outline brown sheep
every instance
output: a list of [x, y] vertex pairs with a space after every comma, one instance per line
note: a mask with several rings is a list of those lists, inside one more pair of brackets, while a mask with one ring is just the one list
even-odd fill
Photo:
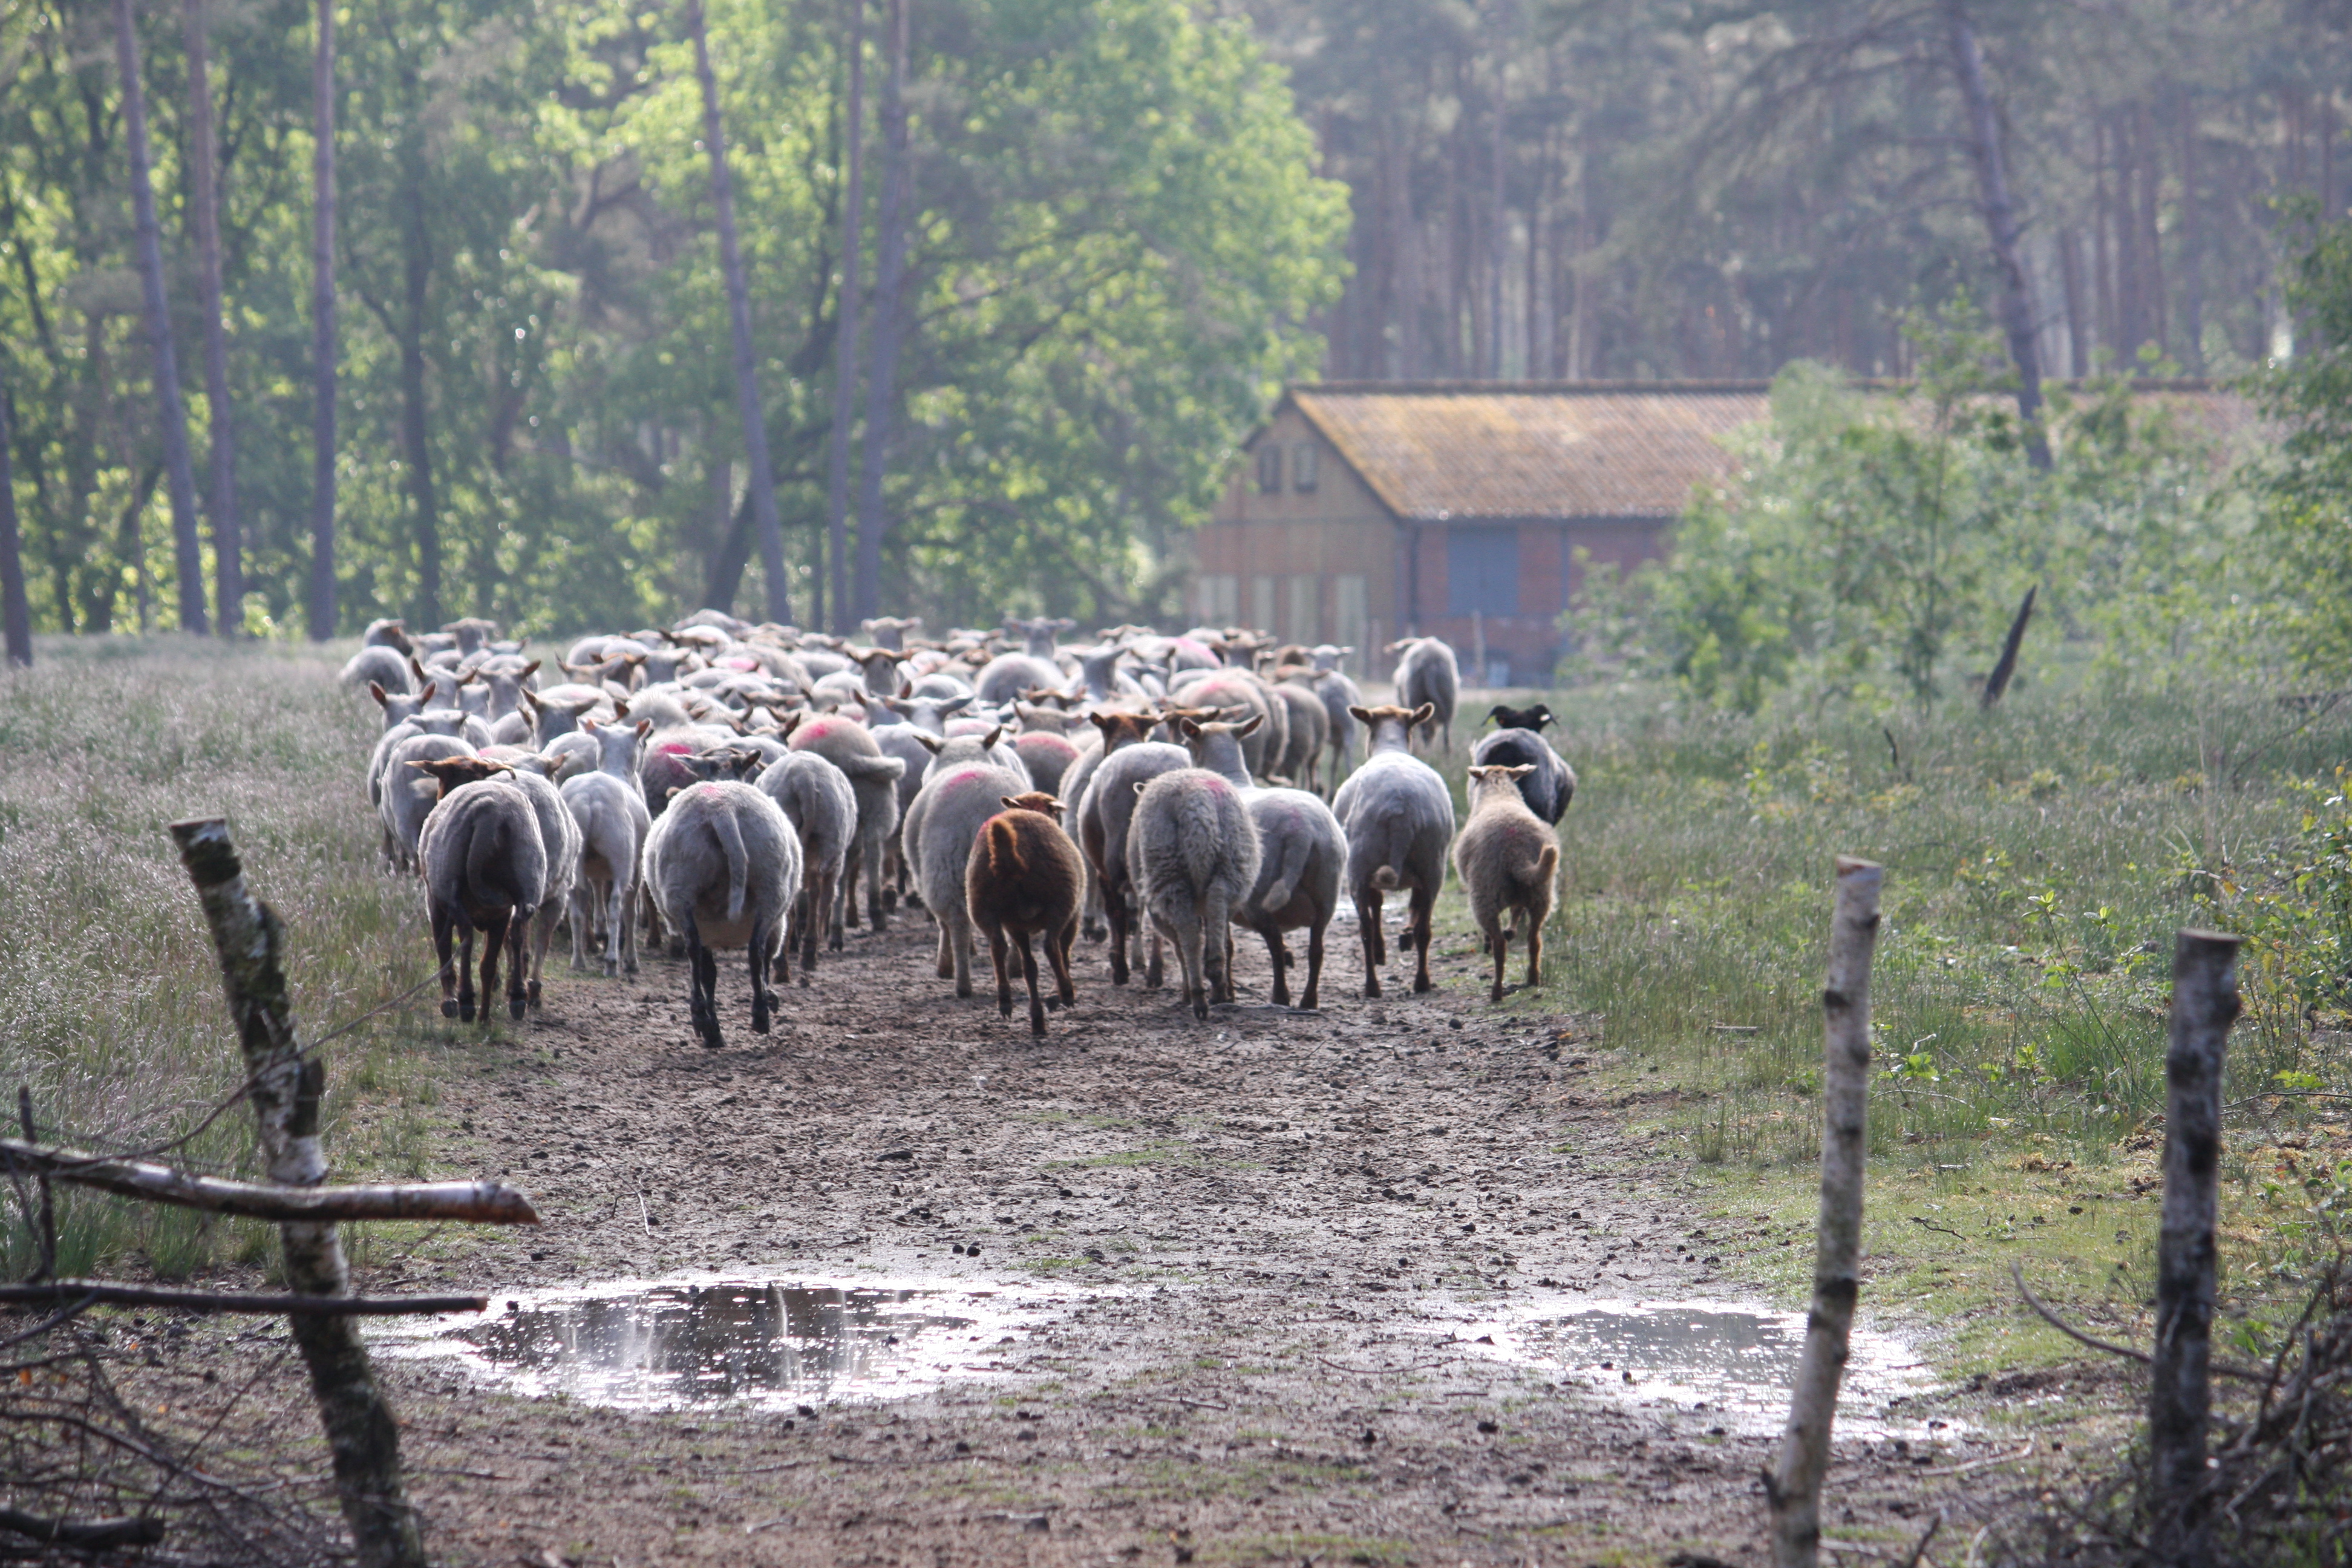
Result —
[[1472, 916], [1484, 935], [1495, 960], [1490, 1002], [1503, 1001], [1508, 942], [1516, 929], [1525, 928], [1528, 948], [1528, 986], [1538, 986], [1541, 981], [1542, 928], [1553, 910], [1559, 848], [1554, 830], [1527, 807], [1517, 784], [1533, 767], [1499, 765], [1469, 767], [1470, 815], [1454, 844], [1454, 862], [1465, 889]]
[[1032, 792], [1001, 798], [1005, 810], [984, 822], [966, 867], [966, 903], [972, 925], [987, 934], [995, 972], [1000, 1016], [1011, 1017], [1013, 1003], [1008, 964], [1008, 937], [1017, 948], [1028, 995], [1032, 1035], [1042, 1037], [1046, 1029], [1031, 935], [1042, 935], [1062, 1005], [1075, 1003], [1070, 953], [1076, 932], [1084, 872], [1077, 848], [1059, 824], [1064, 804], [1048, 793]]

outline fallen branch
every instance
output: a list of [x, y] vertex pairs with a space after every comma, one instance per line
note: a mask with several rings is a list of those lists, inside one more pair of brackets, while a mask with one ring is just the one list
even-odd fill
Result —
[[2035, 1441], [2030, 1438], [2021, 1447], [2012, 1452], [1991, 1455], [1955, 1466], [1923, 1469], [1914, 1472], [1921, 1477], [1948, 1477], [1966, 1474], [1998, 1464], [2015, 1461], [2030, 1457], [2035, 1451]]
[[161, 1288], [84, 1279], [67, 1279], [36, 1285], [0, 1286], [0, 1304], [70, 1301], [163, 1307], [200, 1311], [314, 1316], [374, 1316], [446, 1313], [486, 1310], [488, 1299], [477, 1296], [364, 1297], [223, 1292]]
[[[2042, 1318], [2063, 1333], [2090, 1348], [2146, 1364], [2152, 1363], [2150, 1352], [2098, 1339], [2071, 1326], [2023, 1283], [2021, 1264], [2012, 1261], [2012, 1277], [2025, 1302]], [[2260, 1369], [2216, 1359], [2210, 1364], [2214, 1373], [2242, 1381], [2265, 1384], [2272, 1382], [2271, 1374]]]
[[69, 1148], [0, 1137], [0, 1155], [55, 1179], [139, 1199], [264, 1220], [310, 1222], [382, 1220], [449, 1220], [491, 1224], [538, 1224], [539, 1216], [527, 1194], [497, 1180], [304, 1187], [241, 1182], [189, 1173], [159, 1164], [111, 1158]]
[[11, 1508], [0, 1508], [0, 1528], [44, 1542], [89, 1551], [158, 1544], [165, 1538], [163, 1522], [152, 1519], [126, 1517], [86, 1521], [45, 1518]]

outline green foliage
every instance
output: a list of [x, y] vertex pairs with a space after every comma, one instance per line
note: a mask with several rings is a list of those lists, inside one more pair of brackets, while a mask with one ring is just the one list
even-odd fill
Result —
[[1636, 669], [1668, 675], [1701, 702], [1754, 713], [1782, 690], [1850, 697], [1874, 710], [1926, 709], [1967, 675], [1981, 679], [2028, 584], [2039, 588], [2037, 647], [2058, 637], [2100, 642], [2115, 665], [2214, 657], [2234, 637], [2242, 658], [2249, 629], [2231, 594], [2243, 580], [2248, 511], [2212, 434], [2112, 377], [2076, 394], [2053, 387], [2047, 413], [2054, 470], [2039, 476], [2031, 468], [1994, 340], [1963, 306], [1911, 324], [1922, 374], [1908, 395], [1858, 388], [1829, 368], [1800, 362], [1775, 381], [1769, 423], [1741, 438], [1736, 474], [1694, 497], [1665, 556], [1625, 580], [1598, 573], [1567, 624], [1588, 637], [1587, 655], [1629, 660]]
[[2287, 203], [2290, 220], [2300, 239], [2287, 279], [2287, 300], [2297, 321], [2294, 353], [2251, 378], [2253, 392], [2287, 433], [2266, 477], [2267, 533], [2278, 550], [2280, 594], [2293, 646], [2305, 667], [2325, 679], [2340, 679], [2352, 671], [2352, 221], [2320, 222], [2315, 203]]
[[[1344, 270], [1345, 188], [1319, 179], [1285, 80], [1244, 27], [1171, 0], [959, 0], [913, 10], [908, 276], [898, 299], [872, 299], [884, 158], [869, 89], [866, 210], [845, 212], [846, 39], [840, 7], [813, 0], [729, 0], [710, 12], [792, 583], [803, 606], [820, 556], [844, 226], [863, 227], [864, 320], [895, 319], [906, 342], [886, 471], [886, 599], [951, 620], [1026, 605], [1118, 617], [1160, 608], [1186, 534], [1275, 384], [1319, 359], [1307, 321], [1332, 301]], [[341, 341], [339, 572], [345, 620], [483, 613], [523, 628], [640, 624], [718, 598], [747, 605], [748, 510], [697, 88], [674, 14], [614, 5], [523, 7], [500, 0], [386, 0], [339, 23]], [[104, 10], [39, 0], [0, 18], [0, 374], [18, 414], [13, 454], [37, 626], [81, 632], [138, 625], [171, 595], [146, 355], [130, 266], [121, 149]], [[297, 620], [310, 569], [310, 9], [299, 0], [212, 5], [235, 416], [255, 630]], [[175, 10], [142, 18], [178, 341], [200, 461], [207, 437], [184, 155], [187, 105]], [[877, 28], [867, 28], [869, 84], [884, 74]]]

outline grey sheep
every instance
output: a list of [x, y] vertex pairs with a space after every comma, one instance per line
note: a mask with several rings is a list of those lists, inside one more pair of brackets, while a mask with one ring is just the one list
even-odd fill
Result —
[[492, 775], [504, 773], [503, 766], [474, 756], [415, 761], [405, 765], [425, 773], [443, 793], [424, 824], [419, 847], [446, 1016], [474, 1022], [478, 1005], [472, 965], [475, 935], [483, 938], [478, 1005], [480, 1022], [489, 1024], [501, 951], [509, 955], [506, 987], [509, 1016], [519, 1022], [527, 1013], [525, 935], [530, 918], [546, 899], [548, 858], [530, 802], [521, 790]]
[[1455, 826], [1451, 793], [1437, 772], [1409, 752], [1411, 729], [1428, 722], [1433, 710], [1426, 704], [1413, 710], [1393, 706], [1354, 709], [1351, 715], [1369, 731], [1369, 753], [1365, 762], [1342, 784], [1332, 804], [1349, 845], [1346, 882], [1355, 900], [1366, 964], [1364, 994], [1370, 999], [1381, 995], [1378, 970], [1388, 961], [1381, 915], [1387, 892], [1409, 891], [1410, 936], [1418, 952], [1414, 992], [1430, 991], [1429, 953], [1432, 910], [1444, 880], [1447, 851]]
[[1518, 791], [1530, 811], [1556, 827], [1570, 803], [1578, 782], [1574, 771], [1534, 728], [1505, 728], [1481, 739], [1472, 750], [1472, 764], [1486, 766], [1509, 766], [1524, 770], [1517, 775]]
[[[1109, 956], [1114, 984], [1129, 983], [1131, 945], [1140, 934], [1135, 918], [1136, 907], [1131, 895], [1128, 851], [1129, 830], [1139, 785], [1161, 774], [1192, 766], [1192, 754], [1180, 745], [1143, 741], [1120, 744], [1103, 756], [1080, 800], [1077, 840], [1099, 890], [1110, 939]], [[1153, 934], [1145, 984], [1156, 987], [1161, 980], [1157, 927], [1149, 927]], [[1158, 721], [1159, 715], [1118, 715], [1121, 720]]]
[[[975, 750], [968, 759], [950, 763], [927, 782], [909, 808], [902, 830], [903, 854], [924, 903], [940, 925], [937, 975], [954, 980], [957, 997], [971, 996], [972, 928], [966, 900], [968, 863], [981, 825], [1003, 809], [1003, 799], [1027, 794], [1030, 783], [1024, 775], [990, 763]], [[952, 747], [972, 747], [968, 741], [946, 743]]]
[[1236, 725], [1184, 720], [1179, 725], [1197, 763], [1241, 786], [1260, 844], [1260, 867], [1255, 882], [1232, 916], [1235, 924], [1257, 933], [1266, 944], [1273, 974], [1272, 1001], [1282, 1007], [1292, 1004], [1286, 970], [1293, 963], [1282, 933], [1303, 928], [1308, 931], [1308, 970], [1299, 1005], [1308, 1010], [1318, 1007], [1328, 927], [1337, 910], [1348, 850], [1346, 838], [1330, 809], [1316, 795], [1297, 789], [1248, 787]]
[[437, 783], [416, 773], [417, 764], [474, 755], [476, 749], [463, 739], [448, 734], [417, 733], [399, 740], [386, 751], [378, 808], [383, 830], [383, 852], [389, 867], [401, 872], [414, 872], [418, 867], [418, 841], [425, 822], [441, 797]]
[[404, 655], [392, 647], [382, 645], [363, 646], [341, 668], [339, 679], [345, 684], [355, 686], [372, 684], [394, 693], [406, 693], [412, 689], [411, 668]]
[[592, 721], [583, 726], [583, 735], [600, 749], [597, 769], [563, 779], [559, 793], [579, 830], [583, 848], [571, 915], [573, 969], [585, 968], [584, 952], [602, 916], [604, 934], [604, 972], [607, 977], [637, 972], [635, 901], [642, 850], [651, 822], [636, 776], [637, 750], [651, 724], [601, 725]]
[[1416, 721], [1416, 728], [1425, 744], [1433, 731], [1442, 733], [1442, 751], [1451, 752], [1451, 726], [1458, 700], [1460, 679], [1456, 655], [1450, 646], [1434, 637], [1404, 639], [1389, 645], [1387, 652], [1401, 655], [1394, 673], [1396, 703], [1410, 710], [1427, 705], [1432, 709], [1431, 718]]
[[[1141, 909], [1160, 932], [1176, 945], [1188, 1002], [1196, 1019], [1206, 1019], [1210, 1003], [1233, 1001], [1231, 917], [1256, 883], [1261, 856], [1256, 830], [1239, 790], [1227, 778], [1205, 769], [1186, 767], [1155, 776], [1140, 787], [1126, 842], [1127, 870]], [[1108, 768], [1097, 773], [1097, 788], [1103, 789]]]
[[842, 876], [858, 828], [856, 793], [846, 774], [815, 752], [790, 752], [766, 767], [754, 782], [761, 792], [775, 800], [799, 836], [803, 851], [803, 884], [787, 941], [798, 940], [802, 965], [801, 984], [809, 985], [815, 966], [820, 930], [827, 933], [830, 948], [838, 952], [845, 946], [841, 897]]
[[1454, 864], [1465, 885], [1473, 919], [1486, 941], [1494, 963], [1490, 1002], [1503, 1001], [1508, 942], [1516, 931], [1525, 931], [1528, 950], [1528, 986], [1541, 984], [1542, 929], [1555, 903], [1559, 849], [1554, 830], [1528, 807], [1519, 789], [1534, 767], [1496, 765], [1469, 768], [1470, 814], [1454, 847]]
[[717, 1005], [717, 948], [744, 948], [752, 992], [751, 1029], [765, 1036], [772, 1029], [771, 969], [781, 964], [789, 972], [782, 943], [793, 904], [800, 890], [803, 867], [799, 838], [775, 802], [751, 785], [730, 782], [702, 782], [677, 791], [646, 840], [643, 875], [665, 922], [684, 939], [690, 967], [688, 1009], [704, 1047], [719, 1049], [724, 1043]]
[[546, 884], [543, 899], [537, 910], [530, 941], [527, 998], [532, 1011], [541, 1008], [546, 955], [558, 924], [565, 916], [578, 879], [583, 839], [578, 822], [550, 777], [558, 760], [532, 752], [510, 760], [504, 781], [521, 791], [531, 804], [547, 858]]
[[844, 870], [842, 906], [846, 924], [858, 924], [856, 897], [861, 876], [865, 884], [867, 917], [874, 931], [886, 930], [885, 870], [896, 847], [902, 816], [899, 788], [908, 763], [897, 757], [885, 755], [865, 726], [843, 715], [826, 715], [804, 721], [794, 715], [783, 732], [793, 752], [811, 752], [832, 763], [849, 779], [859, 806], [856, 840]]

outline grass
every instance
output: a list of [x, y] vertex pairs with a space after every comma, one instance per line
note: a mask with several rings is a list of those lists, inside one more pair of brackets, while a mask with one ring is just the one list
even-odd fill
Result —
[[[109, 1150], [151, 1146], [182, 1135], [242, 1079], [210, 941], [164, 824], [188, 816], [226, 815], [254, 885], [286, 921], [298, 1026], [310, 1038], [362, 1013], [430, 973], [411, 887], [380, 876], [359, 765], [380, 726], [372, 706], [336, 683], [337, 653], [158, 638], [43, 639], [35, 669], [0, 678], [0, 1093], [29, 1088], [43, 1134]], [[431, 1043], [399, 1016], [387, 1014], [330, 1046], [326, 1150], [336, 1173], [416, 1174], [429, 1159]], [[60, 1189], [60, 1268], [70, 1275], [118, 1266], [135, 1256], [159, 1275], [176, 1278], [229, 1258], [258, 1259], [275, 1252], [267, 1228]], [[252, 1173], [250, 1117], [229, 1113], [174, 1157]], [[18, 1277], [32, 1262], [22, 1226], [0, 1230], [0, 1267]]]
[[[1999, 1318], [1962, 1335], [1961, 1354], [1995, 1360], [2063, 1342], [2009, 1322], [2009, 1259], [2025, 1258], [2047, 1294], [2136, 1314], [2150, 1279], [2169, 965], [2174, 931], [2190, 924], [2284, 930], [2266, 897], [2325, 905], [2322, 892], [2294, 892], [2280, 868], [2306, 863], [2314, 789], [2352, 753], [2352, 725], [2340, 711], [2307, 722], [2262, 689], [2175, 683], [2168, 689], [2082, 678], [2020, 689], [1990, 715], [1963, 705], [1887, 721], [1839, 709], [1750, 718], [1690, 710], [1656, 688], [1620, 687], [1552, 694], [1559, 744], [1581, 781], [1562, 831], [1565, 873], [1543, 987], [1506, 1005], [1574, 1016], [1601, 1087], [1700, 1180], [1717, 1228], [1809, 1222], [1818, 1146], [1821, 985], [1834, 854], [1860, 853], [1888, 868], [1873, 995], [1876, 1040], [1869, 1141], [1874, 1292], [1931, 1312]], [[2336, 1100], [2255, 1097], [2280, 1089], [2352, 1094], [2338, 981], [2294, 944], [2327, 925], [2325, 910], [2246, 960], [2247, 1011], [2229, 1047], [2224, 1284], [2250, 1306], [2302, 1274], [2310, 1261], [2312, 1194], [2338, 1200]], [[1776, 1238], [1726, 1260], [1788, 1296], [1801, 1291], [1809, 1247], [1780, 1247]], [[1442, 906], [1439, 953], [1466, 921], [1456, 892]]]

